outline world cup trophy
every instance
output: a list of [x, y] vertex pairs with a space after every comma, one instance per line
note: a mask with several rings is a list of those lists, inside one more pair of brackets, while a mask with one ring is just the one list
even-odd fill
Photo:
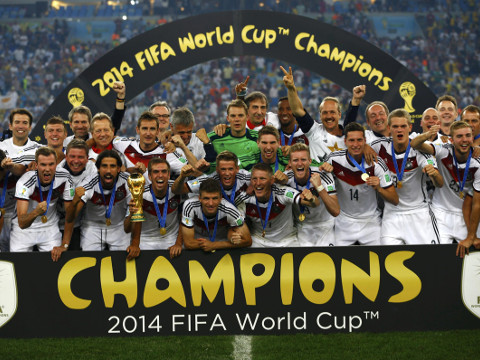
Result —
[[127, 181], [130, 192], [135, 203], [135, 207], [138, 209], [131, 215], [131, 222], [141, 222], [145, 221], [145, 217], [144, 217], [142, 205], [143, 205], [143, 196], [145, 181], [144, 175], [137, 173], [133, 173], [135, 174], [130, 175]]
[[406, 82], [402, 83], [399, 89], [400, 96], [405, 100], [404, 108], [407, 112], [411, 113], [415, 111], [412, 104], [413, 102], [413, 98], [415, 97], [416, 93], [416, 89], [414, 84], [410, 82]]

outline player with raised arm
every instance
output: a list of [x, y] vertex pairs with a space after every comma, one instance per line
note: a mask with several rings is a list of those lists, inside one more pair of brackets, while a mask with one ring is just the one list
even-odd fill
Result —
[[[438, 132], [439, 126], [432, 127], [430, 131], [419, 135], [411, 141], [411, 146], [415, 149], [434, 155], [439, 165], [439, 170], [444, 180], [445, 186], [435, 190], [432, 200], [432, 208], [438, 223], [441, 243], [446, 244], [454, 242], [460, 242], [459, 251], [468, 249], [476, 238], [476, 233], [480, 216], [480, 159], [473, 157], [472, 149], [473, 139], [472, 127], [463, 121], [457, 121], [452, 123], [450, 130], [451, 143], [443, 144], [434, 144], [425, 142], [433, 135]], [[473, 205], [468, 228], [463, 218], [462, 210], [464, 197], [471, 189], [475, 190], [473, 194]]]

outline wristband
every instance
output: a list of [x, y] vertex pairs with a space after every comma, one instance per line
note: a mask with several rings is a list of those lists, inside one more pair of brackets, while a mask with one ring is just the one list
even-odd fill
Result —
[[321, 184], [320, 186], [316, 187], [316, 190], [318, 194], [325, 189], [323, 185]]
[[125, 99], [121, 99], [117, 97], [116, 100], [118, 102], [125, 102]]
[[237, 94], [238, 97], [245, 97], [248, 89], [247, 87], [246, 89], [238, 93]]

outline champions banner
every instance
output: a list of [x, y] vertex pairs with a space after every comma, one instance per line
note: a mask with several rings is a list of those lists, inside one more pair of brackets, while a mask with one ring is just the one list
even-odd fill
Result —
[[49, 253], [0, 253], [0, 337], [130, 336], [187, 335], [266, 334], [378, 332], [391, 331], [467, 329], [480, 328], [480, 252], [474, 252], [463, 260], [455, 257], [455, 245], [421, 245], [416, 246], [255, 249], [232, 251], [218, 251], [206, 254], [200, 251], [185, 251], [180, 257], [170, 260], [167, 251], [144, 251], [138, 259], [127, 262], [125, 252], [65, 252], [59, 263], [52, 263]]
[[[419, 119], [424, 110], [435, 105], [436, 97], [430, 89], [404, 66], [382, 50], [359, 37], [334, 26], [302, 16], [266, 11], [233, 11], [220, 13], [211, 13], [183, 19], [158, 27], [135, 37], [109, 52], [81, 73], [56, 99], [39, 120], [32, 134], [35, 139], [43, 134], [43, 126], [50, 116], [59, 115], [66, 118], [71, 108], [82, 104], [90, 107], [93, 114], [99, 111], [112, 112], [116, 93], [111, 89], [115, 81], [124, 81], [127, 86], [127, 101], [155, 84], [172, 75], [197, 64], [218, 58], [248, 55], [267, 57], [282, 60], [284, 67], [303, 68], [319, 74], [350, 91], [355, 85], [367, 84], [366, 102], [377, 100], [384, 101], [391, 110], [402, 107], [408, 111], [415, 120], [414, 128], [419, 129]], [[299, 93], [302, 99], [308, 99], [309, 93]], [[279, 81], [284, 76], [278, 71]]]

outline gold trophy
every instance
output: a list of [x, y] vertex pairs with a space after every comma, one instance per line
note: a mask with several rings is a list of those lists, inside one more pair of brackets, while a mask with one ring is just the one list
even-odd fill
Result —
[[127, 181], [130, 192], [135, 203], [135, 206], [138, 210], [132, 214], [130, 222], [141, 222], [145, 221], [145, 217], [144, 217], [142, 205], [143, 205], [143, 196], [145, 181], [144, 175], [137, 173], [133, 173], [135, 174], [130, 175]]
[[412, 104], [413, 102], [413, 98], [415, 97], [416, 93], [416, 89], [414, 84], [410, 82], [406, 82], [402, 83], [399, 89], [400, 96], [405, 100], [404, 108], [407, 112], [412, 113], [415, 111]]

